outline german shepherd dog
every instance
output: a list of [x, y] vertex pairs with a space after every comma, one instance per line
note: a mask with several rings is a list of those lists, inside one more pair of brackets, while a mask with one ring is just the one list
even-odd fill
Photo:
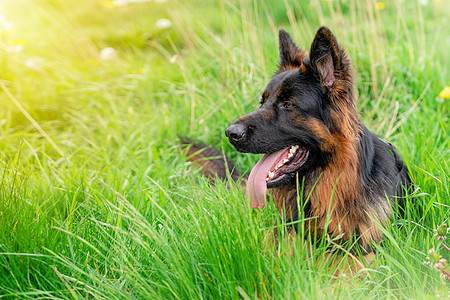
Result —
[[[242, 184], [246, 191], [246, 196], [254, 208], [265, 207], [266, 191], [270, 190], [280, 214], [285, 216], [288, 223], [298, 220], [300, 215], [309, 220], [305, 225], [307, 232], [316, 239], [326, 235], [338, 237], [341, 242], [355, 244], [365, 254], [372, 253], [373, 245], [382, 239], [382, 231], [379, 225], [387, 225], [395, 210], [402, 207], [404, 199], [412, 185], [407, 168], [394, 147], [367, 129], [360, 119], [355, 106], [354, 85], [350, 60], [337, 42], [332, 32], [327, 27], [320, 27], [311, 45], [309, 55], [298, 47], [287, 32], [281, 29], [279, 35], [280, 63], [276, 72], [262, 94], [259, 109], [238, 119], [227, 128], [225, 133], [232, 145], [240, 152], [264, 154], [260, 161], [254, 166], [249, 176], [243, 176]], [[194, 145], [188, 150], [189, 160], [200, 163], [204, 174], [211, 178], [218, 177], [226, 180], [228, 168], [233, 179], [238, 180], [240, 176], [231, 163], [222, 158], [207, 160], [199, 159], [220, 155], [220, 151], [201, 145]], [[299, 207], [298, 195], [307, 202]], [[293, 225], [292, 232], [297, 230]]]

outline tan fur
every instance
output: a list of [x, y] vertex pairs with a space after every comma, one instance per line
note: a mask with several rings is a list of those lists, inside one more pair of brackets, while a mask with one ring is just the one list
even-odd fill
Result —
[[[298, 187], [290, 185], [274, 188], [270, 190], [280, 215], [288, 222], [295, 216], [299, 216], [297, 201], [297, 192], [306, 198], [300, 200], [309, 202], [307, 219], [304, 223], [307, 234], [317, 240], [324, 236], [342, 252], [347, 254], [326, 253], [317, 263], [339, 276], [345, 273], [354, 274], [368, 265], [374, 256], [373, 251], [362, 257], [356, 257], [340, 246], [340, 241], [347, 241], [351, 244], [356, 242], [362, 246], [366, 252], [371, 251], [371, 246], [381, 240], [382, 232], [379, 227], [387, 224], [391, 216], [391, 211], [387, 199], [365, 199], [365, 187], [359, 173], [360, 140], [362, 123], [358, 116], [354, 97], [353, 74], [350, 62], [344, 50], [340, 48], [333, 34], [327, 28], [321, 28], [318, 32], [311, 48], [312, 53], [309, 62], [307, 53], [296, 46], [286, 32], [280, 30], [280, 42], [289, 50], [281, 50], [281, 62], [277, 74], [290, 70], [299, 70], [303, 73], [312, 71], [317, 73], [327, 97], [327, 125], [315, 118], [299, 113], [292, 119], [300, 124], [308, 124], [308, 128], [320, 141], [321, 150], [330, 156], [326, 166], [306, 176], [299, 186], [303, 184], [304, 191], [297, 191]], [[282, 243], [299, 243], [306, 244], [305, 240], [300, 241], [292, 226], [287, 226], [284, 241], [277, 241], [278, 235], [271, 229], [264, 243], [266, 249], [276, 248]], [[278, 87], [268, 85], [268, 90], [263, 94], [262, 103], [266, 102], [269, 96], [276, 99], [281, 90], [273, 90]], [[328, 41], [325, 46], [327, 50], [313, 48], [314, 44], [321, 45], [325, 36]], [[213, 160], [211, 166], [207, 161], [201, 164], [211, 169], [217, 166]], [[276, 112], [268, 110], [265, 117], [270, 120]], [[252, 117], [252, 113], [239, 119], [243, 122]], [[306, 245], [304, 249], [309, 252], [313, 251]], [[245, 177], [241, 184], [245, 189]], [[352, 240], [357, 235], [358, 241]], [[194, 156], [193, 161], [199, 159]]]
[[[320, 61], [318, 67], [322, 77], [334, 79], [332, 84], [328, 89], [328, 95], [331, 105], [330, 116], [336, 128], [335, 132], [330, 130], [326, 125], [314, 118], [306, 120], [302, 119], [298, 122], [308, 122], [308, 126], [316, 135], [322, 139], [321, 148], [332, 155], [330, 162], [324, 169], [318, 171], [306, 180], [305, 195], [310, 195], [311, 210], [313, 219], [307, 222], [308, 231], [316, 237], [322, 236], [326, 227], [326, 233], [333, 237], [340, 236], [345, 240], [350, 240], [357, 229], [361, 235], [361, 241], [364, 248], [375, 242], [379, 241], [382, 235], [378, 227], [374, 224], [374, 220], [382, 224], [386, 223], [390, 216], [390, 208], [370, 207], [367, 200], [358, 195], [358, 191], [362, 190], [362, 183], [358, 173], [358, 148], [361, 126], [361, 122], [356, 111], [352, 80], [353, 72], [348, 58], [344, 50], [340, 48], [331, 32], [327, 30], [322, 30], [317, 33], [324, 35], [331, 41], [331, 55]], [[291, 199], [294, 192], [284, 187], [271, 190], [280, 214], [290, 214], [296, 203], [286, 203], [286, 199]], [[285, 65], [281, 66], [278, 73], [299, 67], [301, 72], [308, 72], [304, 64], [295, 63], [289, 66]], [[334, 73], [330, 76], [325, 65], [330, 63], [332, 58], [334, 65]], [[306, 58], [306, 52], [299, 50], [296, 61]], [[375, 215], [373, 211], [377, 211], [380, 215]]]

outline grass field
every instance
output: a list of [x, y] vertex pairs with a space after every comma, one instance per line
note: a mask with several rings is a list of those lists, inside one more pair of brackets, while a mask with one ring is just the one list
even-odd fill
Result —
[[[197, 299], [255, 298], [292, 299], [352, 298], [367, 299], [429, 299], [449, 297], [449, 282], [424, 263], [431, 248], [449, 260], [450, 254], [434, 236], [433, 230], [450, 218], [449, 103], [440, 92], [450, 84], [449, 72], [450, 26], [448, 1], [337, 1], [223, 0], [155, 1], [136, 3], [84, 0], [19, 0], [0, 2], [0, 275], [0, 298]], [[273, 227], [277, 210], [270, 203], [265, 210], [252, 210], [237, 187], [219, 183], [213, 187], [196, 171], [191, 169], [182, 154], [177, 136], [185, 136], [206, 142], [222, 150], [234, 160], [239, 169], [248, 172], [260, 156], [237, 153], [225, 139], [224, 130], [230, 122], [258, 107], [260, 94], [275, 70], [278, 59], [277, 29], [285, 28], [307, 50], [319, 25], [329, 26], [352, 59], [356, 73], [360, 114], [368, 127], [396, 146], [408, 166], [418, 190], [408, 201], [405, 218], [392, 220], [367, 276], [334, 278], [326, 268], [315, 263], [325, 252], [325, 245], [309, 253], [294, 245], [295, 256], [289, 255], [290, 245], [284, 245], [275, 253], [264, 253], [262, 247], [265, 232]]]

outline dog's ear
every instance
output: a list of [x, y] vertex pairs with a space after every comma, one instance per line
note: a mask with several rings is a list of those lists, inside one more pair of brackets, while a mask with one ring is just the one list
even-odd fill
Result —
[[280, 60], [279, 69], [281, 70], [288, 69], [292, 69], [301, 67], [303, 58], [305, 57], [305, 52], [300, 49], [294, 42], [289, 34], [285, 30], [281, 29], [279, 31], [279, 42]]
[[323, 86], [331, 90], [336, 81], [341, 80], [348, 81], [351, 85], [351, 71], [350, 62], [347, 57], [345, 51], [339, 46], [335, 37], [328, 27], [321, 27], [317, 32], [311, 46], [310, 53], [310, 62], [312, 67], [318, 74], [320, 78], [322, 86]]

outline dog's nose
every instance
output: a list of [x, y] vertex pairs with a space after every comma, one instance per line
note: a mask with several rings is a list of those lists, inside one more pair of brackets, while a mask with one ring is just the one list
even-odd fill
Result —
[[231, 142], [238, 142], [242, 140], [245, 136], [247, 132], [247, 128], [245, 125], [241, 124], [237, 123], [239, 124], [232, 124], [227, 128], [225, 132], [226, 136], [230, 139]]

